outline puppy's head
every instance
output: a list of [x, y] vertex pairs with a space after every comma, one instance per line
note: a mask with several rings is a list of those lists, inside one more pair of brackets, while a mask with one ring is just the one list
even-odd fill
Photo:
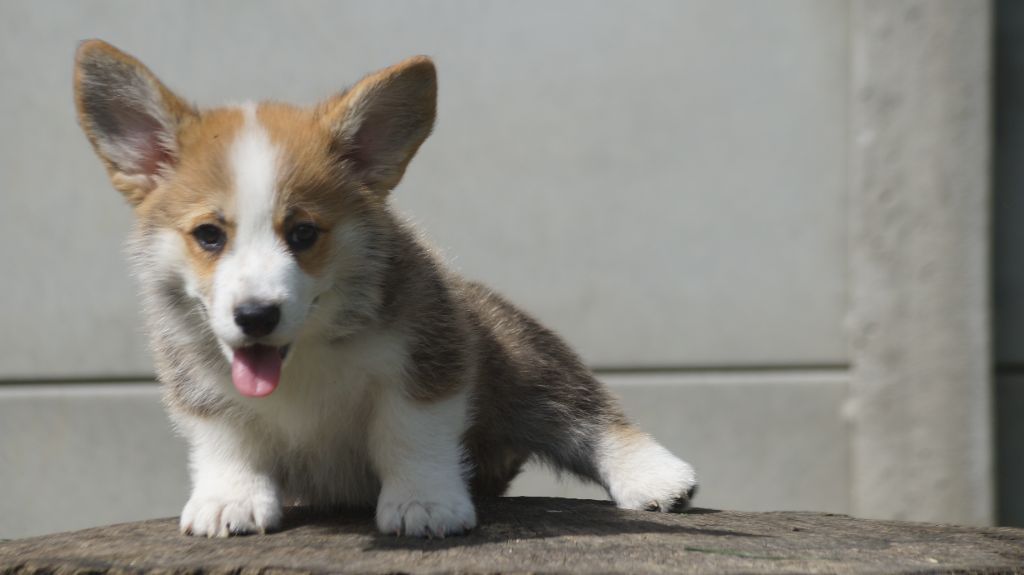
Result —
[[419, 56], [365, 77], [352, 88], [310, 109], [270, 103], [200, 111], [173, 93], [136, 59], [99, 40], [82, 43], [75, 58], [75, 97], [80, 124], [107, 169], [112, 182], [134, 208], [150, 265], [180, 286], [198, 304], [199, 314], [231, 362], [234, 385], [244, 395], [261, 396], [273, 392], [279, 381], [283, 359], [290, 345], [321, 323], [325, 299], [336, 308], [349, 304], [336, 288], [348, 278], [356, 283], [367, 256], [365, 230], [433, 126], [436, 98], [435, 70], [429, 59]]

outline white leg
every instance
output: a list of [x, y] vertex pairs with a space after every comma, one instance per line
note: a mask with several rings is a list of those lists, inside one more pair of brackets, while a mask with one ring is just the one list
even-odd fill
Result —
[[461, 533], [476, 526], [475, 511], [466, 486], [461, 438], [467, 423], [467, 403], [465, 394], [461, 393], [439, 401], [421, 402], [405, 397], [400, 390], [389, 389], [384, 391], [374, 412], [370, 436], [370, 453], [382, 483], [376, 514], [378, 528], [384, 533], [436, 537]]
[[696, 475], [692, 466], [676, 457], [649, 436], [631, 427], [616, 427], [605, 432], [601, 440], [598, 460], [599, 470], [611, 497], [620, 508], [644, 510], [670, 511], [685, 508], [693, 497], [697, 484]]
[[182, 513], [180, 527], [182, 533], [199, 536], [216, 537], [254, 533], [264, 533], [277, 527], [280, 523], [282, 511], [277, 488], [268, 472], [269, 453], [265, 446], [261, 449], [259, 441], [224, 423], [190, 418], [182, 427], [186, 429], [191, 445], [192, 494]]

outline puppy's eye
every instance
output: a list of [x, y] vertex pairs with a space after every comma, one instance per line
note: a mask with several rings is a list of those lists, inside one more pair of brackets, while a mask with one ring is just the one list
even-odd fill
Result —
[[214, 253], [219, 252], [225, 245], [227, 238], [226, 234], [222, 228], [212, 224], [203, 224], [196, 227], [192, 232], [193, 237], [195, 238], [200, 247], [207, 251]]
[[305, 223], [300, 223], [295, 226], [288, 232], [286, 240], [291, 250], [295, 252], [299, 252], [308, 249], [314, 245], [319, 236], [319, 231], [313, 224]]

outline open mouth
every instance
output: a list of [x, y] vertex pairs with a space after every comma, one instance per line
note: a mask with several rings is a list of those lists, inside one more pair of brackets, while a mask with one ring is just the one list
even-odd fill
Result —
[[290, 346], [275, 347], [257, 344], [234, 349], [231, 372], [233, 385], [243, 396], [256, 398], [267, 396], [275, 390], [280, 382], [282, 366]]

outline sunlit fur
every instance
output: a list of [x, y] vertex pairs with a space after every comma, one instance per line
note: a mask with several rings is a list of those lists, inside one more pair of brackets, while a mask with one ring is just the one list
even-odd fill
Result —
[[[308, 109], [270, 102], [199, 111], [173, 94], [136, 60], [101, 41], [89, 41], [78, 50], [75, 81], [79, 120], [116, 186], [134, 208], [137, 224], [130, 244], [159, 377], [170, 416], [190, 445], [193, 492], [180, 518], [183, 533], [216, 536], [265, 531], [279, 526], [283, 504], [376, 506], [376, 523], [383, 532], [422, 536], [457, 534], [477, 525], [471, 496], [499, 496], [531, 457], [605, 487], [620, 507], [669, 511], [687, 505], [696, 485], [694, 470], [630, 424], [608, 392], [556, 335], [485, 287], [457, 277], [390, 208], [386, 198], [433, 127], [437, 84], [432, 62], [420, 56], [368, 76], [349, 90]], [[264, 398], [245, 397], [232, 385], [231, 362], [238, 348], [255, 343], [287, 352], [278, 388]], [[250, 300], [278, 304], [282, 318], [269, 334], [254, 338], [242, 333], [234, 317], [236, 307]], [[300, 250], [288, 244], [289, 232], [301, 223], [319, 230], [315, 243]], [[223, 230], [222, 246], [201, 245], [193, 233], [201, 224]]]

